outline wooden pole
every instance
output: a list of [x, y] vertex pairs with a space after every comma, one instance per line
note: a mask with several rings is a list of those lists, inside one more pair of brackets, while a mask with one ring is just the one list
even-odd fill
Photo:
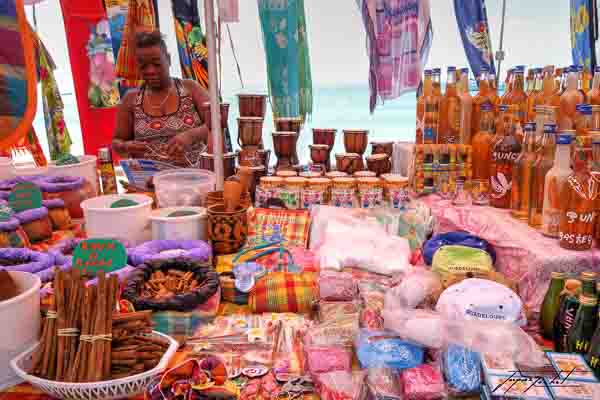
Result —
[[215, 23], [214, 0], [204, 0], [205, 16], [205, 20], [207, 36], [208, 62], [209, 88], [211, 111], [211, 130], [214, 156], [214, 170], [216, 177], [216, 190], [223, 190], [224, 177], [223, 158], [223, 136], [221, 130], [221, 120], [220, 105], [218, 95], [219, 91], [218, 84], [217, 59], [215, 32]]

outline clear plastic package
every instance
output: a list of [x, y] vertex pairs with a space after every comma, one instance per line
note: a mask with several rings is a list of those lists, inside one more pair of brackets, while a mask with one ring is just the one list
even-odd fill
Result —
[[321, 400], [364, 400], [366, 396], [366, 387], [365, 383], [366, 371], [357, 371], [353, 372], [345, 371], [336, 371], [318, 375], [317, 380], [317, 390]]
[[343, 273], [338, 273], [331, 271], [322, 271], [318, 279], [319, 289], [319, 298], [323, 301], [350, 301], [354, 300], [357, 294], [357, 286], [351, 274]]
[[399, 379], [403, 400], [433, 400], [444, 399], [448, 397], [445, 383], [441, 373], [438, 367], [430, 364], [423, 364], [414, 368], [406, 369], [400, 373]]

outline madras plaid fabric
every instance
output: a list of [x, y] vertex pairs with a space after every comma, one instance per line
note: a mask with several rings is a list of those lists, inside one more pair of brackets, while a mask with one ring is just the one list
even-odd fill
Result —
[[306, 273], [296, 274], [282, 272], [271, 273], [260, 279], [250, 293], [248, 304], [251, 310], [255, 313], [273, 312], [278, 313], [283, 312], [306, 313], [311, 312], [313, 303], [317, 298], [316, 282], [315, 275]]
[[232, 275], [226, 274], [220, 275], [220, 285], [222, 296], [223, 301], [232, 303], [240, 305], [246, 305], [248, 302], [248, 294], [240, 291], [235, 287], [235, 279]]
[[310, 212], [306, 210], [287, 210], [265, 209], [253, 209], [253, 211], [248, 210], [248, 236], [247, 245], [252, 246], [257, 244], [263, 240], [263, 237], [272, 235], [278, 231], [286, 241], [285, 243], [286, 247], [292, 247], [296, 246], [306, 248], [308, 243], [310, 223]]
[[120, 83], [126, 87], [139, 87], [142, 83], [135, 59], [135, 36], [137, 32], [146, 31], [154, 31], [156, 28], [155, 12], [152, 0], [129, 0], [127, 22], [125, 26], [122, 43], [118, 55], [116, 69], [116, 76], [124, 80]]

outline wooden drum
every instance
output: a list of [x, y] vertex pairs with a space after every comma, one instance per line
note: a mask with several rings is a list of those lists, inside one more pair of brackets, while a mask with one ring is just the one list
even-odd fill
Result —
[[367, 157], [367, 166], [369, 171], [374, 172], [377, 176], [381, 176], [382, 174], [386, 174], [391, 172], [391, 164], [389, 156], [386, 154], [375, 154]]
[[313, 144], [309, 145], [310, 151], [310, 156], [312, 161], [314, 165], [318, 165], [323, 170], [327, 170], [328, 161], [329, 161], [330, 150], [328, 145], [320, 144]]
[[336, 162], [337, 170], [346, 173], [350, 175], [355, 174], [353, 173], [362, 169], [360, 167], [362, 163], [361, 156], [355, 153], [344, 153], [340, 154], [336, 154]]
[[[235, 166], [236, 154], [232, 152], [223, 155], [223, 159], [224, 177], [225, 179], [235, 174]], [[209, 170], [214, 172], [214, 155], [209, 153], [204, 153], [200, 155], [200, 168]]]
[[337, 131], [336, 129], [313, 128], [313, 144], [318, 145], [327, 145], [331, 151], [333, 148]]
[[343, 130], [344, 136], [344, 143], [345, 149], [347, 153], [355, 153], [360, 155], [364, 154], [367, 148], [368, 140], [368, 130]]
[[300, 133], [302, 126], [303, 122], [301, 118], [275, 118], [274, 123], [275, 121], [275, 126], [277, 131], [286, 132], [295, 132]]
[[272, 133], [274, 150], [277, 160], [276, 169], [293, 167], [293, 156], [295, 152], [298, 136], [298, 132], [281, 132], [280, 131]]
[[264, 118], [266, 111], [266, 100], [267, 96], [258, 94], [238, 94], [239, 112], [240, 117], [253, 117]]
[[378, 154], [386, 154], [391, 158], [393, 154], [393, 146], [394, 142], [371, 142], [372, 150], [371, 152], [373, 155]]
[[256, 117], [239, 117], [238, 120], [238, 143], [241, 147], [250, 146], [259, 146], [262, 140], [262, 131], [264, 119]]

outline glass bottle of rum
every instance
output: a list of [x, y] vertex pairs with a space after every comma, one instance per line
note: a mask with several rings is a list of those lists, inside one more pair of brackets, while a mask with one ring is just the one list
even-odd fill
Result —
[[515, 135], [516, 131], [519, 126], [519, 121], [516, 115], [517, 111], [517, 106], [511, 106], [508, 113], [511, 122], [508, 129], [505, 128], [502, 136], [498, 136], [492, 150], [492, 158], [490, 176], [491, 197], [490, 204], [496, 208], [509, 209], [511, 204], [511, 196], [513, 169], [515, 161], [521, 152], [521, 144]]
[[518, 122], [523, 126], [525, 122], [527, 122], [526, 118], [528, 111], [527, 104], [528, 98], [524, 88], [524, 66], [517, 66], [514, 70], [513, 86], [511, 91], [501, 104], [517, 106], [516, 115]]
[[460, 71], [460, 85], [459, 96], [461, 104], [460, 143], [463, 144], [470, 145], [472, 138], [471, 119], [472, 121], [472, 104], [473, 102], [472, 97], [469, 91], [469, 72], [468, 68], [462, 68]]
[[574, 65], [569, 70], [568, 77], [566, 81], [566, 87], [560, 98], [560, 113], [559, 129], [563, 130], [566, 129], [574, 129], [575, 124], [576, 110], [576, 105], [584, 103], [584, 97], [578, 89], [578, 67]]
[[473, 204], [480, 205], [489, 205], [489, 184], [490, 178], [492, 149], [494, 144], [494, 138], [493, 133], [495, 120], [492, 105], [488, 103], [481, 105], [480, 129], [475, 135], [472, 140], [472, 157], [473, 167], [472, 190]]
[[423, 91], [417, 102], [417, 137], [416, 144], [422, 144], [423, 142], [424, 117], [425, 113], [425, 99], [431, 95], [432, 89], [432, 74], [431, 70], [425, 70], [424, 73], [423, 87]]
[[483, 67], [478, 81], [479, 89], [478, 93], [473, 97], [472, 102], [472, 116], [471, 125], [472, 135], [476, 134], [478, 129], [480, 128], [481, 108], [482, 104], [486, 103], [490, 103], [488, 72], [488, 67]]
[[558, 136], [556, 143], [556, 149], [553, 167], [546, 173], [544, 188], [544, 199], [542, 223], [542, 233], [546, 236], [556, 238], [558, 237], [561, 207], [561, 200], [560, 195], [563, 190], [568, 178], [573, 172], [570, 166], [571, 160], [571, 146], [572, 136], [569, 134], [562, 134]]
[[511, 198], [511, 215], [515, 218], [525, 221], [528, 221], [531, 205], [533, 173], [533, 169], [537, 156], [535, 152], [535, 136], [536, 124], [532, 122], [525, 124], [524, 131], [524, 138], [521, 152], [516, 160], [513, 168]]
[[442, 99], [441, 108], [440, 138], [438, 140], [440, 144], [456, 144], [459, 142], [461, 117], [461, 102], [457, 92], [456, 77], [456, 68], [450, 65], [447, 72], [447, 78], [445, 94]]
[[564, 288], [566, 275], [564, 273], [556, 272], [551, 272], [551, 281], [542, 303], [541, 316], [541, 325], [543, 337], [549, 340], [553, 339], [553, 335], [554, 321], [558, 313], [560, 305], [560, 296]]
[[587, 103], [594, 105], [600, 105], [600, 65], [595, 68], [594, 78], [593, 76], [592, 86], [591, 90], [587, 94]]
[[432, 70], [432, 86], [430, 95], [425, 97], [424, 103], [425, 107], [423, 139], [424, 144], [437, 144], [439, 139], [440, 117], [441, 89], [440, 82], [440, 68]]
[[542, 225], [544, 198], [545, 178], [548, 171], [552, 168], [554, 161], [556, 142], [556, 125], [551, 123], [544, 124], [543, 134], [541, 142], [541, 148], [534, 166], [533, 183], [533, 192], [531, 208], [529, 219], [529, 226], [539, 229]]

